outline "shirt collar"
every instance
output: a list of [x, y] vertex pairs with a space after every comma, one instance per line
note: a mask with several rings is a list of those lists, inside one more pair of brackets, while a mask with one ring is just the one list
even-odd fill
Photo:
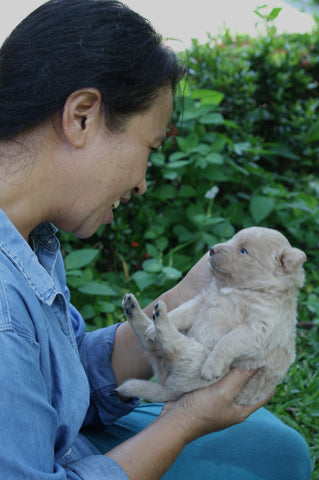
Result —
[[59, 249], [59, 242], [55, 235], [57, 230], [52, 224], [46, 223], [41, 224], [34, 229], [30, 235], [30, 246], [25, 240], [3, 211], [0, 208], [0, 250], [15, 266], [25, 278], [36, 295], [45, 303], [52, 304], [57, 292], [52, 276], [53, 269], [56, 262]]

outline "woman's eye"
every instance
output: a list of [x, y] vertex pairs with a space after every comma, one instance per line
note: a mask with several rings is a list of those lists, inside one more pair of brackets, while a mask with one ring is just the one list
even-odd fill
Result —
[[248, 252], [246, 248], [241, 248], [240, 252], [245, 255], [248, 255]]

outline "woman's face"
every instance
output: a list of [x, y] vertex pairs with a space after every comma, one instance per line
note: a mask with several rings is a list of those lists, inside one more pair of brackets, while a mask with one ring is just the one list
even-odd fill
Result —
[[148, 161], [151, 150], [160, 146], [165, 138], [167, 125], [172, 113], [173, 98], [171, 89], [164, 88], [151, 108], [145, 113], [133, 116], [128, 121], [123, 132], [112, 132], [106, 126], [102, 115], [98, 131], [94, 136], [94, 140], [79, 154], [81, 158], [76, 165], [76, 170], [72, 176], [74, 180], [71, 188], [66, 195], [68, 205], [64, 205], [59, 211], [64, 212], [51, 220], [64, 231], [72, 232], [80, 238], [86, 238], [90, 236], [103, 224], [108, 224], [112, 221], [114, 208], [119, 201], [124, 203], [128, 201], [132, 193], [140, 195], [144, 194], [147, 188], [145, 178]]

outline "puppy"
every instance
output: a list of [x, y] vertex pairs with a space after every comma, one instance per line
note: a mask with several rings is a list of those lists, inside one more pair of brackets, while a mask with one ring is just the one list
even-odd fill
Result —
[[158, 383], [134, 379], [126, 381], [117, 389], [119, 394], [129, 397], [140, 396], [148, 400], [162, 402], [178, 399], [182, 394], [213, 384], [221, 378], [232, 368], [260, 369], [242, 390], [236, 400], [241, 404], [254, 404], [266, 398], [283, 378], [295, 358], [295, 330], [298, 287], [303, 286], [304, 276], [302, 265], [306, 260], [305, 252], [291, 246], [286, 238], [276, 230], [258, 227], [252, 227], [240, 231], [230, 240], [212, 247], [208, 256], [209, 264], [213, 274], [213, 279], [210, 285], [198, 295], [167, 314], [166, 305], [160, 300], [154, 308], [153, 320], [149, 319], [141, 309], [133, 294], [126, 294], [123, 300], [123, 307], [126, 317], [149, 357]]

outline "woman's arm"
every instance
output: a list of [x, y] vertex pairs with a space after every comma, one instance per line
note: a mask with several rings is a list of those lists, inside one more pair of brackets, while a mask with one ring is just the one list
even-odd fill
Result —
[[240, 391], [255, 372], [233, 369], [221, 380], [213, 386], [184, 395], [178, 402], [168, 402], [164, 407], [161, 415], [152, 423], [138, 434], [115, 448], [106, 454], [118, 463], [126, 472], [130, 480], [159, 480], [174, 462], [178, 455], [187, 444], [199, 437], [209, 433], [221, 430], [244, 420], [253, 412], [262, 406], [263, 402], [253, 406], [242, 406], [236, 403], [235, 399]]

